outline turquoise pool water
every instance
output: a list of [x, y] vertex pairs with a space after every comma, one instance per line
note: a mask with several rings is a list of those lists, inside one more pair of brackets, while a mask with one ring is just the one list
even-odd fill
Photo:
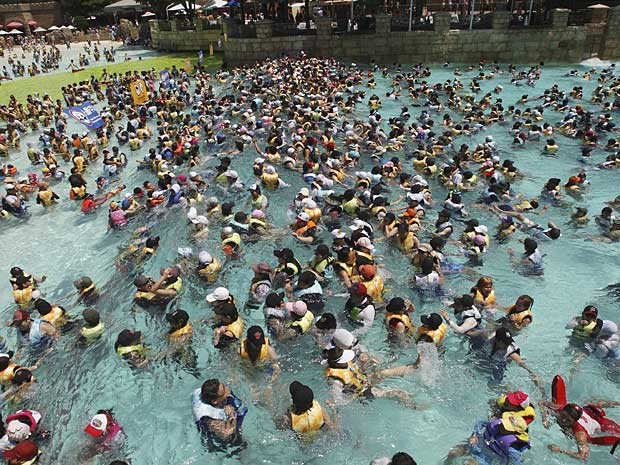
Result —
[[[77, 306], [73, 280], [87, 273], [104, 292], [97, 306], [108, 329], [101, 340], [85, 349], [74, 347], [75, 334], [66, 334], [35, 374], [39, 381], [35, 396], [25, 404], [43, 412], [45, 422], [54, 434], [43, 447], [45, 464], [74, 464], [88, 440], [82, 429], [98, 408], [113, 408], [128, 437], [123, 453], [102, 456], [93, 462], [104, 464], [119, 456], [130, 458], [132, 465], [163, 464], [367, 464], [374, 458], [406, 450], [421, 464], [439, 464], [452, 446], [467, 439], [476, 421], [487, 417], [489, 401], [509, 390], [525, 390], [538, 400], [537, 391], [525, 372], [512, 365], [501, 387], [488, 387], [487, 376], [474, 367], [462, 338], [451, 332], [445, 341], [446, 353], [440, 363], [403, 379], [388, 379], [383, 385], [412, 391], [425, 410], [407, 410], [394, 401], [383, 399], [338, 406], [338, 431], [321, 434], [312, 444], [300, 443], [290, 432], [277, 429], [275, 421], [289, 406], [288, 384], [295, 379], [311, 386], [317, 399], [324, 401], [328, 396], [318, 349], [309, 335], [293, 342], [276, 344], [284, 373], [272, 387], [268, 376], [245, 371], [234, 352], [222, 353], [212, 348], [212, 330], [204, 321], [212, 314], [203, 299], [212, 288], [189, 277], [177, 306], [189, 312], [195, 331], [192, 345], [198, 356], [199, 377], [174, 361], [153, 362], [147, 369], [132, 371], [112, 350], [117, 333], [126, 328], [141, 330], [154, 355], [165, 350], [167, 325], [162, 314], [133, 306], [133, 276], [118, 272], [113, 264], [120, 248], [128, 242], [129, 231], [108, 232], [106, 208], [87, 218], [66, 197], [69, 187], [67, 181], [53, 188], [63, 198], [58, 206], [45, 210], [31, 202], [31, 216], [27, 221], [12, 220], [0, 223], [0, 252], [3, 276], [0, 280], [0, 309], [3, 320], [9, 321], [14, 309], [8, 279], [8, 269], [15, 264], [32, 273], [49, 277], [41, 287], [47, 299], [62, 305], [78, 320], [83, 307]], [[514, 237], [509, 245], [493, 243], [479, 272], [493, 277], [499, 304], [508, 305], [524, 292], [535, 298], [535, 323], [516, 337], [527, 363], [543, 378], [548, 394], [552, 377], [559, 373], [568, 377], [572, 359], [563, 325], [589, 302], [598, 305], [602, 317], [619, 321], [618, 305], [599, 290], [604, 286], [620, 281], [618, 245], [590, 241], [589, 236], [600, 234], [593, 220], [583, 229], [567, 225], [569, 210], [551, 206], [541, 219], [555, 221], [564, 230], [561, 240], [541, 244], [546, 266], [543, 277], [527, 277], [513, 271], [506, 248], [522, 249]], [[193, 422], [190, 401], [191, 392], [211, 377], [219, 377], [251, 406], [242, 431], [249, 446], [238, 456], [231, 458], [205, 452]], [[595, 150], [590, 165], [579, 162], [579, 142], [557, 135], [561, 153], [555, 158], [541, 156], [543, 143], [531, 143], [518, 150], [511, 150], [510, 122], [472, 137], [456, 139], [455, 145], [467, 143], [472, 147], [492, 134], [500, 146], [502, 159], [509, 157], [527, 176], [513, 186], [527, 197], [537, 196], [544, 182], [552, 176], [563, 179], [604, 160], [606, 152]], [[153, 233], [161, 236], [161, 246], [154, 258], [145, 264], [145, 274], [153, 276], [176, 259], [178, 246], [210, 250], [219, 256], [219, 226], [213, 223], [206, 243], [191, 244], [184, 211], [175, 207], [153, 220]], [[313, 247], [303, 246], [287, 235], [279, 240], [245, 245], [241, 260], [227, 263], [217, 284], [228, 286], [243, 308], [252, 275], [248, 266], [261, 260], [274, 264], [273, 248], [291, 246], [302, 264], [311, 259]], [[483, 93], [501, 84], [504, 107], [515, 103], [522, 94], [539, 95], [555, 82], [566, 91], [580, 84], [587, 99], [597, 82], [565, 76], [569, 69], [588, 70], [583, 66], [545, 66], [535, 89], [511, 86], [508, 74], [481, 83]], [[583, 363], [568, 385], [570, 398], [579, 401], [592, 397], [619, 399], [618, 376], [591, 358]], [[412, 318], [441, 308], [441, 301], [422, 301], [408, 284], [413, 272], [407, 260], [381, 242], [377, 252], [393, 277], [387, 281], [388, 295], [412, 298], [418, 308]], [[530, 428], [533, 447], [523, 455], [528, 464], [563, 464], [577, 461], [548, 451], [546, 445], [552, 442], [574, 450], [574, 444], [563, 436], [556, 424], [546, 431], [538, 418]], [[416, 360], [415, 346], [401, 347], [388, 344], [381, 314], [361, 341], [380, 359], [383, 367], [403, 364]], [[592, 216], [619, 193], [618, 172], [588, 170], [591, 189], [580, 201], [568, 200], [571, 204], [588, 207]], [[280, 169], [281, 177], [292, 186], [270, 196], [269, 219], [275, 225], [288, 226], [287, 206], [303, 183], [299, 175]], [[154, 177], [151, 173], [137, 170], [135, 161], [148, 152], [148, 142], [140, 151], [128, 153], [130, 162], [119, 178], [130, 188]], [[233, 165], [247, 185], [252, 183], [253, 148], [247, 148], [243, 156], [235, 156]], [[477, 279], [462, 275], [448, 275], [445, 287], [450, 293], [467, 292]], [[23, 175], [29, 171], [25, 151], [27, 141], [38, 141], [35, 134], [22, 137], [22, 154], [10, 154]], [[404, 97], [395, 103], [382, 98], [384, 122], [411, 103]], [[603, 448], [594, 449], [589, 462], [604, 465], [618, 462]], [[344, 297], [330, 297], [325, 309], [343, 317]], [[432, 83], [453, 78], [453, 68], [433, 68]], [[261, 310], [243, 313], [246, 327], [264, 323]], [[471, 214], [493, 230], [499, 220], [487, 213], [476, 211]], [[390, 82], [377, 73], [377, 95], [383, 96]], [[16, 338], [11, 328], [2, 328], [0, 332], [12, 347]], [[434, 199], [445, 199], [446, 190], [432, 182]], [[100, 173], [99, 163], [86, 174], [90, 185]], [[266, 387], [273, 389], [273, 407], [263, 402]], [[546, 122], [557, 123], [563, 114], [548, 111]], [[240, 210], [247, 198], [244, 192], [235, 198]], [[466, 205], [477, 199], [477, 193], [464, 194]], [[332, 282], [328, 289], [342, 293], [340, 283]], [[477, 71], [461, 76], [466, 86]], [[368, 108], [360, 104], [357, 114], [364, 118]], [[70, 122], [68, 134], [82, 130]], [[209, 192], [221, 198], [222, 192], [213, 186]], [[217, 162], [212, 160], [199, 169], [203, 172]], [[409, 107], [415, 119], [422, 109]], [[438, 126], [443, 113], [432, 114]], [[399, 197], [398, 189], [393, 187], [390, 198]], [[436, 219], [436, 207], [428, 217]], [[618, 408], [611, 416], [620, 419]], [[362, 166], [371, 166], [366, 156]]]

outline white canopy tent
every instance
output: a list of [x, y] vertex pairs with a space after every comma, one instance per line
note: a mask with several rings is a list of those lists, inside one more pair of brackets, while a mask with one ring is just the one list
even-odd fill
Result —
[[55, 26], [51, 26], [49, 29], [48, 27], [48, 31], [55, 31], [60, 30], [60, 28], [54, 25]]
[[66, 26], [66, 29], [71, 30], [75, 30], [76, 28], [72, 25], [68, 25], [70, 26]]
[[16, 29], [13, 29], [7, 34], [12, 35], [19, 35], [23, 34], [23, 32]]
[[8, 32], [4, 30], [0, 30], [0, 35], [6, 35], [10, 34]]
[[36, 33], [41, 32], [47, 32], [47, 29], [46, 29], [42, 27], [38, 27], [32, 32]]
[[217, 9], [222, 8], [226, 8], [228, 4], [228, 0], [212, 0], [207, 4], [201, 7], [202, 10]]
[[156, 14], [152, 12], [148, 11], [147, 12], [141, 15], [141, 17], [145, 18], [156, 17]]
[[103, 8], [104, 12], [109, 13], [115, 14], [122, 11], [141, 11], [146, 10], [146, 6], [141, 4], [136, 0], [120, 0], [116, 2], [106, 6]]

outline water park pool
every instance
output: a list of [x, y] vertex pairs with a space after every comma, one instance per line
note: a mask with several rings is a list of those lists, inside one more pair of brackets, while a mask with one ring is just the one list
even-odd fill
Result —
[[[25, 404], [42, 412], [52, 436], [45, 447], [44, 464], [78, 464], [87, 439], [81, 430], [98, 408], [113, 408], [128, 437], [122, 454], [100, 456], [91, 463], [106, 464], [113, 458], [130, 457], [132, 465], [212, 463], [346, 465], [370, 463], [371, 459], [406, 450], [422, 465], [440, 464], [452, 446], [467, 439], [476, 421], [487, 419], [490, 401], [510, 390], [524, 390], [537, 402], [540, 396], [526, 372], [513, 365], [501, 385], [489, 385], [488, 376], [477, 368], [462, 337], [449, 331], [444, 355], [408, 377], [387, 380], [384, 385], [410, 391], [425, 408], [413, 411], [388, 398], [337, 406], [338, 430], [322, 433], [311, 442], [297, 440], [293, 433], [277, 428], [277, 421], [289, 404], [288, 384], [296, 379], [312, 387], [317, 399], [324, 401], [329, 395], [316, 345], [310, 336], [275, 346], [281, 358], [282, 374], [273, 385], [269, 376], [247, 371], [233, 351], [222, 353], [211, 346], [212, 330], [206, 321], [212, 314], [204, 298], [217, 285], [227, 286], [243, 309], [252, 275], [250, 264], [262, 261], [275, 264], [274, 248], [291, 247], [302, 264], [310, 259], [315, 247], [302, 245], [290, 236], [245, 245], [240, 260], [227, 262], [217, 283], [210, 286], [188, 277], [177, 306], [187, 311], [194, 326], [193, 347], [199, 359], [197, 372], [168, 359], [154, 361], [146, 369], [132, 370], [113, 352], [116, 335], [125, 328], [141, 330], [154, 358], [166, 348], [167, 325], [162, 314], [133, 305], [133, 275], [117, 270], [114, 263], [120, 249], [127, 244], [132, 227], [122, 231], [108, 231], [106, 207], [87, 217], [65, 196], [70, 187], [66, 181], [54, 188], [61, 197], [60, 204], [45, 210], [32, 202], [29, 219], [0, 222], [0, 249], [3, 277], [0, 281], [0, 315], [8, 323], [15, 308], [8, 280], [8, 268], [16, 265], [33, 274], [48, 276], [41, 288], [47, 300], [64, 306], [76, 320], [82, 312], [72, 282], [82, 275], [89, 275], [103, 291], [97, 307], [107, 327], [103, 339], [85, 348], [75, 346], [75, 333], [66, 334], [35, 372], [38, 382], [35, 396]], [[522, 293], [534, 296], [534, 323], [516, 337], [526, 361], [540, 375], [549, 396], [551, 378], [558, 373], [568, 379], [569, 398], [579, 402], [590, 398], [620, 399], [620, 374], [594, 358], [586, 359], [570, 377], [573, 355], [569, 348], [565, 323], [589, 304], [597, 305], [603, 318], [619, 321], [618, 305], [600, 289], [620, 281], [618, 244], [591, 240], [601, 232], [593, 220], [582, 229], [568, 224], [570, 208], [550, 206], [538, 222], [555, 221], [562, 229], [562, 239], [540, 244], [545, 262], [544, 276], [524, 276], [514, 270], [506, 249], [521, 251], [522, 245], [514, 238], [507, 244], [493, 244], [477, 272], [493, 277], [499, 304], [510, 305]], [[556, 135], [560, 150], [556, 157], [542, 155], [543, 141], [512, 149], [509, 123], [454, 142], [475, 145], [491, 134], [499, 145], [501, 159], [510, 158], [526, 176], [514, 186], [528, 198], [536, 197], [549, 177], [566, 178], [585, 168], [592, 188], [578, 201], [568, 197], [567, 204], [587, 207], [592, 216], [619, 194], [618, 171], [593, 169], [595, 164], [603, 161], [607, 153], [597, 148], [590, 162], [581, 162], [579, 141]], [[190, 397], [205, 379], [216, 377], [227, 383], [250, 406], [242, 432], [248, 447], [233, 457], [205, 451], [193, 421]], [[208, 240], [192, 244], [184, 210], [175, 207], [149, 220], [154, 235], [161, 236], [161, 246], [154, 258], [145, 264], [144, 275], [153, 276], [178, 258], [178, 247], [208, 250], [221, 257], [218, 225], [212, 223]], [[481, 83], [482, 95], [501, 83], [504, 106], [515, 104], [522, 94], [538, 96], [555, 82], [564, 90], [583, 85], [585, 107], [597, 81], [567, 76], [569, 69], [588, 70], [588, 66], [546, 66], [535, 88], [511, 86], [508, 73]], [[418, 323], [420, 315], [443, 308], [440, 299], [423, 299], [411, 288], [412, 266], [397, 250], [389, 250], [382, 241], [376, 253], [391, 277], [386, 280], [387, 295], [411, 298], [417, 307], [411, 319]], [[578, 461], [549, 451], [546, 444], [576, 449], [555, 424], [546, 430], [538, 418], [530, 428], [533, 449], [524, 453], [524, 463], [552, 465]], [[380, 314], [362, 341], [385, 367], [413, 362], [417, 356], [415, 345], [403, 347], [389, 343]], [[303, 182], [300, 175], [279, 168], [280, 176], [291, 186], [269, 195], [268, 218], [273, 225], [286, 228], [291, 222], [288, 206]], [[118, 182], [134, 187], [155, 176], [136, 167], [153, 142], [147, 142], [138, 152], [127, 151], [130, 161]], [[249, 186], [253, 181], [252, 162], [256, 155], [252, 146], [233, 158], [232, 166]], [[468, 292], [478, 278], [461, 273], [447, 275], [444, 289], [449, 296]], [[404, 95], [398, 102], [382, 98], [384, 121], [409, 105], [414, 120], [421, 114]], [[345, 300], [341, 284], [335, 280], [326, 288], [337, 294], [327, 299], [326, 310], [342, 317]], [[22, 135], [22, 154], [12, 153], [10, 159], [24, 175], [30, 170], [25, 151], [27, 141], [38, 143], [38, 134]], [[594, 448], [589, 463], [609, 465], [619, 462], [604, 448]], [[262, 310], [242, 310], [245, 326], [265, 324]], [[454, 67], [432, 67], [431, 82], [453, 79]], [[498, 218], [483, 210], [473, 210], [471, 215], [494, 229]], [[391, 82], [377, 74], [376, 94], [383, 97]], [[16, 346], [14, 329], [3, 327], [0, 332], [11, 348]], [[101, 174], [99, 162], [85, 174], [90, 185]], [[243, 210], [247, 192], [227, 195]], [[448, 191], [432, 181], [434, 198], [442, 200]], [[554, 124], [564, 115], [545, 111], [545, 121]], [[475, 201], [479, 192], [464, 193], [466, 206]], [[199, 168], [205, 175], [218, 161], [212, 159]], [[214, 148], [201, 144], [202, 155], [216, 155]], [[356, 114], [365, 120], [368, 108], [359, 104]], [[222, 190], [211, 185], [207, 194], [222, 197]], [[67, 133], [84, 131], [70, 121]], [[460, 77], [466, 86], [477, 70]], [[391, 187], [390, 199], [399, 197], [398, 187]], [[367, 156], [362, 156], [362, 169], [371, 166]], [[267, 388], [272, 391], [272, 404], [265, 400]], [[451, 111], [432, 114], [437, 125], [443, 114]], [[448, 253], [457, 253], [455, 246], [447, 246]], [[320, 234], [330, 244], [327, 230]], [[436, 206], [428, 216], [436, 219]]]

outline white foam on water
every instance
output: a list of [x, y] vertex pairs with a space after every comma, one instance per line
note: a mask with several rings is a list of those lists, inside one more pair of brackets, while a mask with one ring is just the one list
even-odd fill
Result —
[[443, 364], [438, 353], [437, 348], [433, 343], [417, 343], [417, 349], [420, 356], [420, 364], [419, 368], [420, 378], [425, 385], [430, 386], [435, 385], [442, 372]]
[[610, 66], [613, 62], [606, 60], [602, 60], [597, 57], [592, 58], [581, 61], [580, 65], [591, 67], [606, 67]]

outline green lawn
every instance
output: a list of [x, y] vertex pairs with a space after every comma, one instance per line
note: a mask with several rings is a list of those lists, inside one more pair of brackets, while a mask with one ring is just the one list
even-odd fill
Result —
[[[89, 79], [91, 75], [100, 77], [104, 68], [110, 73], [122, 73], [135, 70], [139, 71], [153, 68], [158, 72], [167, 67], [171, 68], [174, 64], [177, 68], [186, 68], [186, 60], [190, 60], [192, 67], [197, 61], [197, 55], [193, 54], [179, 54], [165, 55], [140, 60], [135, 59], [125, 62], [115, 63], [91, 67], [79, 72], [66, 72], [42, 75], [10, 81], [2, 81], [0, 85], [0, 104], [8, 103], [10, 95], [15, 95], [18, 101], [24, 102], [29, 94], [38, 92], [42, 95], [47, 92], [54, 100], [58, 98], [62, 99], [61, 86]], [[205, 67], [212, 70], [218, 69], [223, 62], [220, 56], [208, 57], [204, 58]]]

